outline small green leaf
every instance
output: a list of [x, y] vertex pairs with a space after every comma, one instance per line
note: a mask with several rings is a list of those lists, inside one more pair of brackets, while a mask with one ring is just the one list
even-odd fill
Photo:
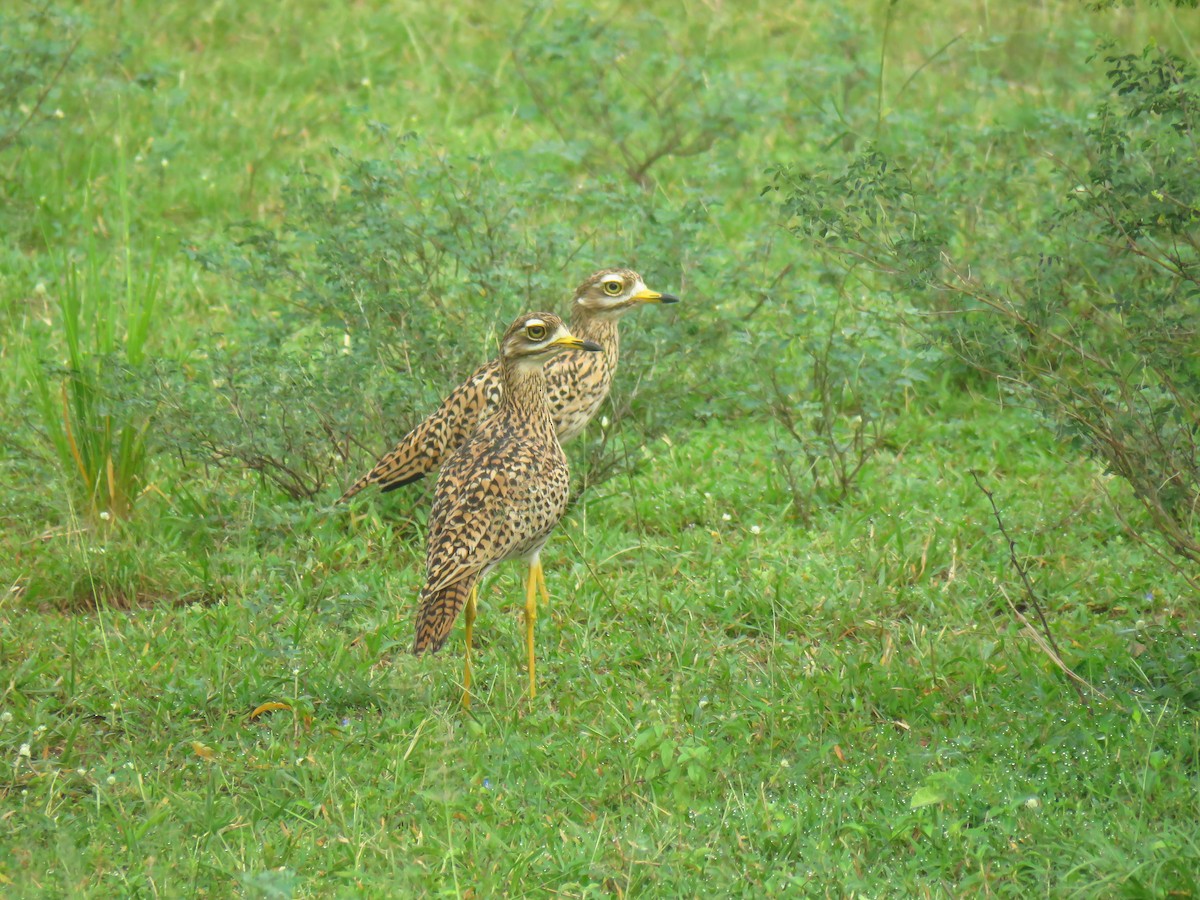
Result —
[[943, 791], [937, 787], [929, 785], [925, 785], [918, 789], [913, 795], [910, 801], [910, 809], [916, 809], [942, 803], [945, 799], [945, 795]]

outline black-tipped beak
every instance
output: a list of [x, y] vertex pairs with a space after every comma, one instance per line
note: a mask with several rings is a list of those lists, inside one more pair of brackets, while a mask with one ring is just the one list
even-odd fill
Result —
[[672, 303], [679, 302], [679, 298], [673, 294], [659, 292], [648, 289], [644, 289], [632, 295], [631, 300], [646, 303]]
[[567, 334], [552, 342], [552, 346], [559, 346], [570, 349], [576, 349], [590, 351], [601, 351], [602, 347], [598, 343], [588, 340], [584, 340], [570, 334]]

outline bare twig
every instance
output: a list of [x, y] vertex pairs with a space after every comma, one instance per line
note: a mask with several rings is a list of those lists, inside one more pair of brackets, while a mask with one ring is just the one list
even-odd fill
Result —
[[[1080, 685], [1087, 685], [1090, 690], [1103, 697], [1097, 690], [1070, 670], [1062, 661], [1062, 657], [1026, 568], [1018, 557], [1015, 541], [1007, 530], [995, 500], [994, 493], [984, 486], [977, 471], [972, 470], [971, 475], [978, 488], [988, 499], [1001, 534], [1008, 546], [1010, 562], [1019, 575], [1029, 601], [1035, 611], [1043, 629], [1044, 635], [1037, 635], [1037, 642], [1056, 664], [1072, 676], [1072, 685], [1078, 694], [1081, 704], [1090, 711], [1090, 707]], [[1006, 596], [1009, 605], [1026, 626], [1030, 625], [1027, 619]]]
[[1000, 592], [1004, 597], [1011, 611], [1025, 627], [1026, 631], [1037, 645], [1058, 668], [1072, 680], [1078, 692], [1084, 687], [1107, 702], [1112, 702], [1109, 697], [1075, 672], [1064, 662], [1056, 650], [1046, 638], [1042, 636], [1028, 619], [1014, 603], [1002, 585], [1000, 585]]
[[793, 272], [794, 264], [790, 262], [779, 271], [766, 288], [761, 291], [759, 299], [749, 311], [742, 316], [742, 320], [746, 321], [754, 317], [767, 302], [775, 298], [775, 293], [780, 283]]

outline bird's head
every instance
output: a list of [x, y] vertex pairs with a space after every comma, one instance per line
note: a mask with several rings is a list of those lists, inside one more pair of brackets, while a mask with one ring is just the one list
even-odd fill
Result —
[[521, 316], [510, 326], [501, 341], [501, 355], [507, 361], [520, 365], [541, 366], [550, 358], [565, 350], [601, 351], [600, 345], [590, 341], [586, 341], [572, 335], [563, 321], [553, 313], [537, 312]]
[[594, 315], [617, 317], [642, 304], [649, 303], [675, 303], [680, 299], [674, 295], [648, 289], [639, 274], [629, 269], [614, 268], [602, 270], [594, 274], [577, 288], [574, 301], [576, 307]]

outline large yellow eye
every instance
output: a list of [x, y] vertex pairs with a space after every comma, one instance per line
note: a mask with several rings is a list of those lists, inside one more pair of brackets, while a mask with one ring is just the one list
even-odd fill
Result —
[[526, 333], [528, 338], [533, 341], [541, 341], [546, 337], [547, 329], [543, 324], [531, 324], [527, 326]]
[[623, 288], [622, 282], [618, 280], [611, 280], [603, 282], [603, 288], [606, 294], [613, 296], [619, 295], [622, 292]]

